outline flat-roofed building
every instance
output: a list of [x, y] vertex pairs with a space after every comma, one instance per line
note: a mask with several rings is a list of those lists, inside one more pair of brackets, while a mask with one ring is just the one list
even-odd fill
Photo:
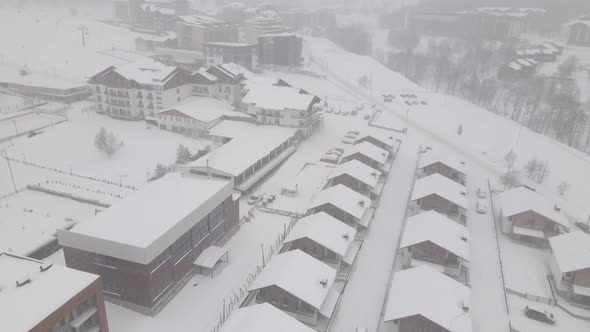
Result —
[[0, 311], [2, 315], [0, 322], [3, 331], [55, 332], [60, 331], [90, 332], [95, 331], [108, 332], [108, 327], [101, 281], [100, 276], [33, 259], [0, 252]]
[[236, 63], [250, 70], [256, 69], [258, 66], [257, 44], [253, 44], [232, 42], [208, 42], [204, 43], [205, 67], [214, 66], [226, 63]]
[[212, 42], [239, 42], [239, 34], [236, 26], [216, 18], [202, 15], [187, 15], [178, 17], [176, 23], [176, 29], [178, 41], [178, 48], [183, 49], [203, 51], [204, 47], [203, 43]]
[[178, 173], [169, 173], [162, 178], [149, 183], [137, 192], [129, 196], [75, 228], [58, 231], [58, 239], [63, 248], [67, 267], [101, 275], [106, 297], [109, 300], [145, 314], [155, 314], [169, 301], [175, 289], [182, 287], [193, 269], [193, 263], [202, 251], [224, 236], [239, 223], [239, 202], [233, 199], [233, 181]]

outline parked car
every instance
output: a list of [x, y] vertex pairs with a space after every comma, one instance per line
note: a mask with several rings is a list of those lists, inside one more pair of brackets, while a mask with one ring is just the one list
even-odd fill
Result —
[[349, 112], [347, 111], [345, 111], [343, 112], [342, 113], [343, 116], [348, 116], [349, 114]]
[[274, 194], [270, 194], [272, 195], [267, 195], [264, 200], [267, 204], [273, 203], [276, 198], [276, 195]]
[[476, 204], [476, 209], [477, 213], [482, 214], [486, 214], [487, 212], [487, 204], [484, 199], [479, 199]]
[[339, 156], [333, 154], [327, 155], [326, 155], [319, 161], [324, 162], [332, 164], [338, 164], [339, 160]]
[[248, 200], [248, 204], [251, 205], [253, 205], [262, 201], [263, 197], [262, 195], [251, 195]]
[[368, 120], [370, 119], [370, 116], [369, 115], [365, 115], [363, 118], [363, 119]]
[[414, 105], [419, 105], [419, 102], [416, 100], [415, 100], [411, 103]]
[[543, 308], [535, 305], [530, 304], [526, 306], [525, 310], [525, 314], [528, 318], [532, 319], [552, 325], [555, 324], [555, 319], [554, 315]]
[[333, 113], [336, 114], [340, 114], [341, 112], [341, 110], [339, 109], [336, 110], [335, 109]]
[[327, 113], [331, 113], [335, 110], [333, 108], [329, 108], [324, 111]]
[[477, 195], [478, 198], [483, 198], [481, 199], [487, 198], [487, 192], [486, 190], [482, 188], [478, 188]]
[[354, 139], [348, 138], [346, 137], [342, 139], [341, 142], [342, 143], [346, 144], [350, 144], [354, 143]]
[[357, 116], [358, 115], [358, 111], [354, 110], [356, 111], [351, 111], [351, 116]]
[[419, 102], [423, 105], [425, 105], [425, 106], [429, 104], [425, 101], [424, 101]]

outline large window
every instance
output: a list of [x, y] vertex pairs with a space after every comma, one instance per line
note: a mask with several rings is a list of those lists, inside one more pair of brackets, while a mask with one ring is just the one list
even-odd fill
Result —
[[212, 230], [216, 228], [219, 224], [223, 222], [224, 218], [224, 213], [223, 204], [218, 205], [213, 211], [209, 213], [209, 221], [210, 229]]
[[120, 295], [121, 293], [121, 288], [118, 282], [110, 279], [104, 278], [103, 281], [103, 287], [105, 292], [113, 294]]
[[162, 275], [160, 279], [156, 281], [158, 282], [157, 283], [151, 292], [152, 296], [152, 301], [154, 301], [160, 297], [160, 296], [172, 283], [173, 282], [171, 273], [167, 273], [167, 274]]
[[100, 265], [116, 268], [117, 260], [116, 258], [110, 256], [98, 254], [96, 254], [93, 259], [94, 263]]
[[192, 228], [190, 232], [192, 240], [192, 244], [193, 248], [195, 246], [205, 238], [209, 233], [208, 217], [206, 216], [194, 226]]
[[148, 265], [148, 271], [152, 272], [153, 271], [157, 268], [171, 256], [170, 252], [170, 248], [168, 248], [163, 252], [151, 262]]
[[172, 257], [174, 262], [178, 262], [181, 258], [183, 258], [185, 254], [191, 250], [191, 243], [190, 232], [187, 232], [182, 236], [175, 242], [171, 245]]

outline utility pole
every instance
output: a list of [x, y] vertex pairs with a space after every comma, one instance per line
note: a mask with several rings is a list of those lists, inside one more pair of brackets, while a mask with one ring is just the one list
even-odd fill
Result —
[[14, 178], [13, 173], [11, 167], [10, 161], [7, 154], [6, 149], [2, 150], [1, 149], [2, 155], [6, 160], [8, 165], [8, 167], [10, 173], [13, 186], [14, 192], [17, 193], [17, 189], [16, 187]]
[[86, 26], [82, 24], [77, 27], [78, 30], [80, 30], [82, 39], [82, 44], [84, 47], [86, 46], [85, 41], [85, 37], [88, 31], [88, 30]]

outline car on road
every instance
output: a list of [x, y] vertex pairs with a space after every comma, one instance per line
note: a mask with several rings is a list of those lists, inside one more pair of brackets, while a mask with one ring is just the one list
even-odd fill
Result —
[[482, 214], [486, 214], [487, 212], [487, 203], [482, 199], [478, 199], [478, 200], [476, 204], [476, 209], [477, 213]]
[[349, 114], [349, 112], [347, 111], [345, 111], [343, 112], [342, 113], [343, 116], [348, 116]]
[[346, 144], [350, 144], [354, 143], [354, 139], [348, 138], [346, 137], [342, 139], [341, 142], [342, 143]]
[[478, 188], [477, 193], [477, 197], [483, 199], [487, 198], [487, 192], [486, 190], [482, 188]]
[[262, 201], [263, 197], [263, 195], [251, 195], [248, 200], [248, 204], [251, 205], [253, 205]]
[[555, 324], [555, 319], [554, 315], [543, 308], [532, 304], [530, 304], [525, 307], [525, 314], [528, 318], [532, 319], [552, 325]]
[[370, 116], [369, 115], [365, 115], [363, 118], [363, 119], [368, 120], [370, 119]]

